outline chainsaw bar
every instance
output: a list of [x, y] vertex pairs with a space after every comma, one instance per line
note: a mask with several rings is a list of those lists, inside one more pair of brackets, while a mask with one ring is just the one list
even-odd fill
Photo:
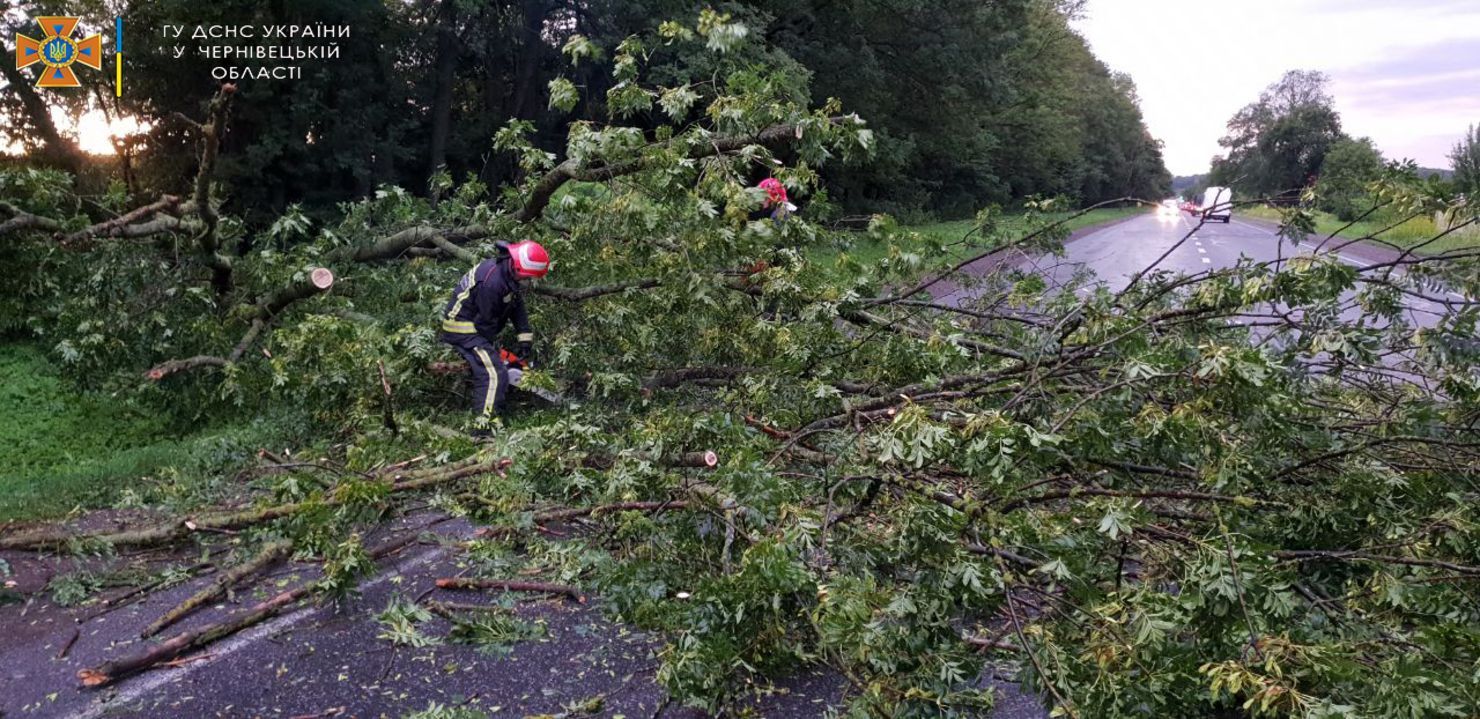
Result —
[[510, 386], [535, 396], [553, 405], [563, 405], [565, 402], [563, 397], [556, 393], [546, 389], [537, 387], [524, 387], [520, 385], [524, 373], [522, 369], [510, 366], [507, 370]]

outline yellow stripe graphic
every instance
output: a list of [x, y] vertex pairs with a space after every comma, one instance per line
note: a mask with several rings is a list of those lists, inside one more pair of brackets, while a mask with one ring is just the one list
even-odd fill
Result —
[[478, 356], [489, 376], [489, 385], [482, 411], [484, 417], [490, 416], [493, 410], [499, 383], [497, 371], [486, 351], [481, 348], [473, 348], [474, 353]]
[[476, 272], [477, 268], [476, 266], [464, 275], [463, 281], [468, 284], [463, 291], [458, 294], [452, 306], [445, 315], [445, 319], [454, 320], [460, 313], [463, 303], [468, 299], [476, 284]]

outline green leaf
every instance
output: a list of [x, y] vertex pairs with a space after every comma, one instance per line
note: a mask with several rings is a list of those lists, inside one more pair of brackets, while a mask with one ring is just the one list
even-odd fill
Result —
[[557, 77], [549, 82], [549, 107], [564, 112], [570, 112], [579, 101], [579, 94], [577, 89], [571, 81], [563, 77]]

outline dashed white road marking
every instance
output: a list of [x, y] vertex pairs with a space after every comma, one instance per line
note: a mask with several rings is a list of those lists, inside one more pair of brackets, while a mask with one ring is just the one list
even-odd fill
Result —
[[1207, 264], [1211, 264], [1211, 259], [1207, 257], [1202, 257], [1202, 263]]
[[1196, 247], [1197, 251], [1202, 254], [1206, 254], [1206, 249], [1202, 247]]

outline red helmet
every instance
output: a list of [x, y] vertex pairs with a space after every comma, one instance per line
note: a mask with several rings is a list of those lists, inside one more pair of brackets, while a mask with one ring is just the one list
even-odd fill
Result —
[[765, 206], [769, 207], [784, 204], [788, 201], [786, 190], [784, 185], [777, 178], [772, 177], [762, 180], [759, 184], [759, 188], [766, 192], [766, 201]]
[[521, 279], [545, 277], [549, 268], [549, 257], [547, 252], [539, 243], [527, 240], [515, 243], [508, 247], [516, 277]]

